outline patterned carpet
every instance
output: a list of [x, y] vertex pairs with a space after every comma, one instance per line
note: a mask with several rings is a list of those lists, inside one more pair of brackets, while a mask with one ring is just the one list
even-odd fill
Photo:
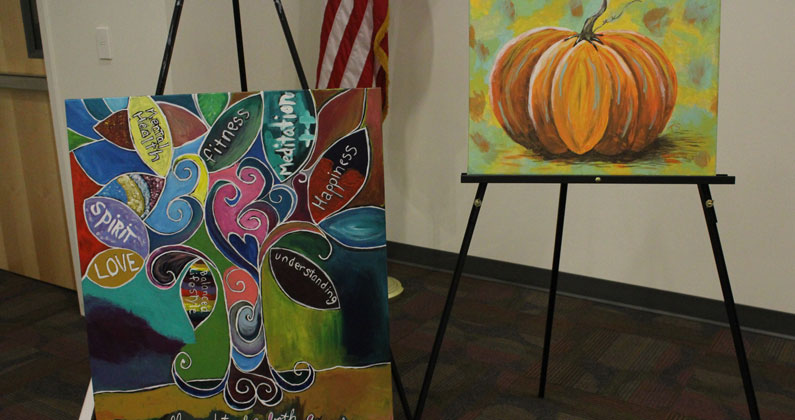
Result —
[[[748, 419], [743, 390], [728, 329], [704, 323], [561, 296], [558, 300], [546, 400], [536, 399], [547, 295], [542, 292], [484, 280], [463, 278], [423, 419], [513, 420], [518, 419]], [[0, 419], [76, 419], [89, 377], [85, 332], [75, 293], [0, 271]], [[413, 408], [415, 404], [451, 275], [390, 262], [390, 273], [401, 279], [407, 291], [390, 304], [393, 351]], [[745, 332], [754, 383], [763, 419], [795, 419], [795, 341]], [[395, 419], [405, 418], [395, 396]]]

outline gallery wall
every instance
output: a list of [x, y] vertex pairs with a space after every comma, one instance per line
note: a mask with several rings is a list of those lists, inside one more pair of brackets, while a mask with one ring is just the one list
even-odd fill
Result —
[[[718, 172], [737, 176], [738, 185], [713, 187], [723, 244], [737, 302], [795, 314], [795, 264], [792, 253], [795, 248], [795, 174], [790, 163], [795, 152], [791, 123], [795, 108], [795, 85], [791, 81], [791, 70], [795, 62], [795, 51], [790, 40], [787, 22], [795, 13], [795, 1], [768, 0], [759, 2], [723, 1], [719, 119]], [[388, 237], [394, 241], [457, 253], [476, 186], [458, 184], [459, 174], [467, 169], [468, 2], [455, 0], [392, 1], [392, 27], [390, 32], [393, 99], [385, 133], [387, 165]], [[654, 288], [718, 299], [721, 295], [698, 195], [695, 186], [592, 186], [574, 185], [570, 187], [561, 262], [562, 271]], [[555, 185], [494, 185], [489, 186], [471, 249], [473, 255], [546, 268], [551, 267], [558, 189]]]
[[[795, 209], [795, 176], [789, 163], [795, 152], [789, 126], [795, 107], [795, 89], [789, 73], [795, 62], [787, 21], [795, 12], [795, 3], [788, 0], [767, 0], [763, 2], [724, 2], [723, 17], [718, 171], [738, 176], [738, 186], [713, 186], [724, 249], [738, 303], [795, 313], [795, 290], [789, 285], [795, 276], [795, 223], [791, 220]], [[468, 6], [465, 0], [392, 0], [390, 44], [392, 77], [390, 115], [384, 127], [388, 240], [453, 252], [458, 250], [476, 187], [459, 183], [459, 174], [466, 170], [468, 105]], [[694, 186], [572, 186], [569, 191], [561, 270], [573, 273], [716, 299], [721, 297], [697, 192]], [[149, 93], [154, 86], [173, 0], [149, 0], [135, 3], [74, 0], [45, 0], [45, 10], [50, 42], [48, 72], [54, 108], [68, 96], [108, 96]], [[551, 265], [558, 186], [494, 185], [489, 187], [470, 254], [543, 268]], [[239, 89], [231, 9], [226, 2], [189, 1], [183, 13], [168, 93]], [[299, 86], [270, 1], [242, 0], [249, 89], [295, 88]], [[309, 79], [313, 84], [322, 11], [318, 0], [290, 0], [285, 5]], [[111, 64], [97, 61], [93, 43], [85, 41], [101, 23], [110, 25], [113, 33], [114, 60]]]

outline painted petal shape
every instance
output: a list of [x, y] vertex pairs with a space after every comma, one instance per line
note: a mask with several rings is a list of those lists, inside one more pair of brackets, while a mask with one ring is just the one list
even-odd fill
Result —
[[319, 225], [329, 236], [344, 245], [353, 248], [374, 248], [386, 246], [385, 221], [385, 210], [378, 207], [359, 207], [345, 210], [331, 216], [322, 221]]
[[82, 100], [76, 99], [69, 99], [65, 101], [65, 109], [67, 124], [67, 128], [85, 137], [96, 140], [101, 139], [101, 136], [92, 129], [98, 121], [86, 110], [85, 105]]
[[370, 167], [370, 149], [368, 135], [366, 129], [360, 129], [339, 140], [330, 147], [318, 161], [310, 177], [308, 191], [310, 212], [313, 220], [318, 223], [330, 215], [336, 212], [352, 201], [363, 186], [368, 176]]
[[229, 99], [228, 93], [207, 93], [205, 94], [197, 94], [197, 102], [203, 116], [208, 125], [212, 125], [227, 106]]
[[151, 173], [152, 171], [139, 157], [135, 152], [118, 147], [107, 141], [96, 141], [77, 148], [72, 152], [77, 162], [84, 171], [95, 183], [103, 185], [108, 183], [118, 176], [127, 173]]
[[149, 175], [137, 174], [125, 174], [118, 177], [104, 187], [97, 195], [104, 197], [113, 198], [127, 204], [140, 218], [145, 218], [154, 206], [162, 191], [164, 180], [160, 178]]
[[163, 102], [159, 102], [158, 104], [165, 116], [168, 123], [172, 138], [174, 147], [178, 147], [197, 138], [206, 132], [207, 128], [201, 120], [189, 111], [179, 106]]
[[191, 265], [186, 274], [182, 279], [180, 288], [182, 304], [194, 330], [205, 320], [209, 317], [215, 307], [217, 296], [217, 288], [211, 271], [204, 261], [196, 261]]
[[337, 292], [331, 279], [320, 267], [304, 256], [289, 249], [275, 247], [270, 250], [269, 263], [272, 275], [283, 292], [295, 302], [313, 309], [324, 310], [339, 309], [340, 305]]
[[127, 206], [116, 200], [104, 197], [93, 197], [85, 200], [84, 205], [85, 218], [89, 229], [94, 236], [102, 242], [111, 247], [128, 249], [134, 251], [140, 255], [149, 255], [149, 241], [146, 227], [136, 213]]
[[86, 276], [92, 281], [100, 286], [107, 288], [114, 288], [122, 286], [131, 280], [141, 269], [144, 265], [144, 259], [138, 254], [133, 251], [115, 248], [111, 248], [104, 251], [96, 255], [89, 265], [87, 271]]
[[114, 112], [127, 108], [128, 102], [129, 97], [116, 97], [112, 98], [104, 98], [105, 102], [111, 111]]
[[71, 151], [85, 144], [90, 143], [95, 141], [95, 139], [91, 139], [75, 132], [71, 129], [67, 129], [67, 134], [69, 149]]
[[283, 182], [301, 169], [309, 157], [316, 138], [316, 116], [313, 98], [309, 92], [301, 91], [288, 91], [284, 92], [264, 92], [264, 114], [269, 117], [263, 121], [263, 142], [267, 159], [279, 179]]
[[94, 118], [98, 120], [102, 120], [111, 115], [111, 111], [108, 106], [102, 98], [94, 98], [92, 99], [84, 99], [84, 103], [88, 111]]
[[134, 150], [134, 146], [131, 137], [129, 126], [128, 115], [127, 110], [121, 110], [112, 114], [94, 126], [94, 130], [113, 143], [125, 149]]
[[248, 151], [258, 134], [262, 123], [263, 107], [261, 94], [255, 94], [234, 104], [221, 114], [210, 129], [199, 151], [199, 155], [205, 160], [208, 170], [214, 172], [233, 165], [237, 161]]
[[173, 150], [171, 136], [167, 121], [162, 111], [151, 97], [131, 97], [129, 101], [128, 115], [129, 119], [129, 127], [135, 148], [141, 158], [155, 173], [164, 176], [169, 172]]

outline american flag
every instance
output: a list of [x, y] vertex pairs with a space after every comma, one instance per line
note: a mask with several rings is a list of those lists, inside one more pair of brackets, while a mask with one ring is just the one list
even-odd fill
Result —
[[384, 116], [388, 105], [386, 98], [388, 83], [388, 38], [387, 34], [389, 15], [389, 0], [324, 0], [325, 10], [321, 33], [320, 52], [317, 70], [317, 88], [328, 88], [381, 87], [382, 91]]

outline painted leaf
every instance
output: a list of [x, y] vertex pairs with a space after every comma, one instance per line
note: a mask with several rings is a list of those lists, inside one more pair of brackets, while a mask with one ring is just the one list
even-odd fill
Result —
[[206, 132], [207, 128], [200, 119], [186, 109], [179, 106], [164, 102], [159, 102], [158, 104], [167, 119], [174, 146], [178, 147], [197, 138]]
[[257, 93], [234, 104], [221, 114], [210, 129], [199, 151], [199, 155], [204, 159], [210, 172], [214, 172], [233, 165], [237, 161], [247, 152], [256, 138], [261, 126], [263, 111], [262, 97]]
[[339, 210], [352, 201], [363, 186], [369, 173], [370, 159], [369, 140], [366, 129], [360, 129], [334, 143], [321, 157], [315, 167], [310, 177], [308, 191], [310, 212], [313, 220], [317, 223]]
[[142, 160], [156, 173], [162, 176], [166, 175], [170, 167], [173, 150], [171, 136], [167, 121], [158, 105], [149, 97], [130, 97], [128, 110], [129, 126], [135, 148]]
[[102, 242], [111, 247], [128, 249], [134, 251], [140, 255], [149, 255], [149, 241], [146, 228], [141, 220], [135, 212], [127, 206], [116, 200], [104, 197], [93, 197], [85, 200], [84, 205], [85, 218], [89, 229], [94, 236]]
[[316, 116], [313, 98], [309, 92], [299, 91], [290, 91], [286, 92], [264, 92], [264, 114], [269, 116], [267, 120], [263, 121], [263, 141], [267, 160], [280, 180], [285, 181], [301, 169], [309, 157], [316, 138]]
[[181, 298], [183, 306], [190, 321], [195, 330], [205, 319], [207, 319], [214, 309], [217, 297], [217, 288], [212, 273], [206, 263], [202, 261], [197, 261], [192, 264], [181, 283]]
[[337, 241], [346, 246], [354, 248], [371, 248], [382, 247], [386, 245], [385, 222], [385, 212], [383, 208], [369, 206], [348, 209], [333, 215], [322, 221], [319, 225], [327, 234]]
[[165, 181], [163, 178], [144, 174], [133, 174], [121, 175], [105, 186], [97, 195], [104, 197], [113, 198], [127, 204], [140, 218], [145, 218], [157, 202], [162, 192]]
[[229, 93], [207, 93], [205, 94], [197, 94], [197, 102], [202, 114], [209, 125], [212, 125], [227, 106], [229, 99]]
[[338, 295], [333, 283], [327, 274], [313, 262], [297, 252], [288, 249], [273, 247], [270, 253], [270, 268], [274, 278], [286, 295], [299, 304], [312, 308], [322, 310], [336, 309], [340, 307]]
[[115, 248], [108, 249], [96, 255], [89, 265], [86, 275], [93, 282], [103, 287], [110, 288], [120, 287], [130, 281], [141, 269], [144, 265], [144, 259], [137, 253], [129, 250]]
[[104, 119], [110, 115], [111, 115], [111, 111], [108, 106], [102, 98], [94, 98], [90, 99], [84, 99], [85, 106], [88, 111], [95, 119], [100, 120]]
[[105, 102], [110, 109], [110, 110], [114, 112], [127, 108], [128, 104], [128, 97], [114, 97], [112, 98], [104, 98]]
[[125, 149], [134, 150], [134, 146], [131, 137], [129, 126], [128, 115], [127, 110], [121, 110], [112, 114], [95, 125], [94, 130], [113, 143]]

